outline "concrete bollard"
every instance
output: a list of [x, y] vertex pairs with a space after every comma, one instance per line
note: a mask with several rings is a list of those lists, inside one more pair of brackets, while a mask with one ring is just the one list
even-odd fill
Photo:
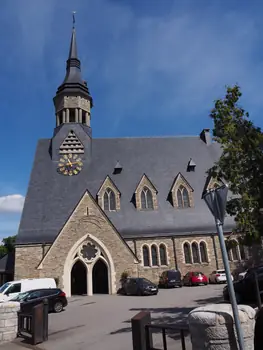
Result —
[[[209, 304], [203, 307], [199, 307], [191, 311], [188, 316], [189, 328], [191, 337], [192, 347], [193, 350], [239, 350], [233, 318], [232, 308], [230, 304]], [[238, 305], [240, 320], [244, 335], [245, 347], [246, 350], [254, 350], [254, 337], [255, 315], [255, 310], [249, 306], [245, 305]]]
[[17, 336], [17, 328], [18, 320], [17, 311], [19, 311], [20, 307], [20, 303], [16, 302], [6, 302], [4, 303], [0, 303], [0, 345], [6, 342], [14, 340]]

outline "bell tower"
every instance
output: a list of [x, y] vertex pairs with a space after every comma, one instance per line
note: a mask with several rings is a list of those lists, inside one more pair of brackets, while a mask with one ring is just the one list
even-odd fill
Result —
[[63, 124], [72, 123], [79, 123], [90, 127], [91, 109], [93, 105], [93, 101], [88, 89], [87, 82], [82, 79], [81, 72], [81, 63], [77, 54], [77, 48], [75, 24], [75, 19], [73, 13], [73, 26], [69, 54], [66, 65], [66, 74], [64, 80], [57, 90], [56, 95], [53, 100], [55, 108], [56, 120], [56, 127], [57, 127]]
[[75, 18], [73, 13], [73, 23], [71, 39], [68, 58], [66, 62], [66, 72], [65, 77], [62, 83], [58, 88], [55, 96], [53, 100], [55, 108], [56, 124], [51, 142], [51, 156], [53, 161], [58, 161], [61, 156], [68, 154], [76, 154], [81, 155], [83, 162], [90, 162], [92, 154], [92, 132], [90, 123], [91, 119], [91, 109], [93, 106], [93, 100], [91, 96], [86, 81], [82, 80], [81, 69], [81, 63], [78, 57], [77, 50], [75, 23]]

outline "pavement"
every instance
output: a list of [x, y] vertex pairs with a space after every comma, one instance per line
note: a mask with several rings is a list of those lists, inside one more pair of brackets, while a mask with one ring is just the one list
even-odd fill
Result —
[[[102, 350], [107, 348], [107, 350], [132, 350], [131, 318], [141, 311], [146, 310], [151, 312], [153, 323], [175, 324], [186, 319], [187, 315], [193, 308], [211, 303], [218, 303], [222, 298], [223, 285], [207, 285], [209, 286], [191, 287], [185, 287], [176, 289], [160, 290], [158, 296], [138, 297], [134, 296], [106, 295], [95, 295], [91, 297], [73, 297], [69, 299], [69, 304], [65, 311], [59, 314], [50, 314], [49, 319], [49, 340], [36, 346], [31, 346], [24, 343], [19, 339], [14, 342], [0, 346], [0, 350], [20, 350], [26, 347], [27, 348], [38, 350], [82, 350], [90, 348], [94, 350]], [[168, 348], [179, 348], [180, 340], [177, 334], [168, 333], [167, 338], [167, 342]], [[154, 346], [158, 348], [163, 348], [161, 333], [154, 334]], [[191, 350], [189, 335], [186, 341], [187, 345], [187, 350]]]

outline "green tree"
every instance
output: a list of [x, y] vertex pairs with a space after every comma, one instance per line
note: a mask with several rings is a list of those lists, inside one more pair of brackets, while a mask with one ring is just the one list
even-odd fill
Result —
[[238, 103], [241, 96], [241, 92], [239, 86], [235, 85], [234, 87], [227, 87], [226, 96], [222, 99], [216, 100], [215, 105], [211, 112], [210, 116], [214, 122], [213, 134], [214, 138], [222, 147], [222, 153], [220, 158], [209, 171], [211, 175], [226, 180], [233, 195], [227, 204], [227, 213], [235, 217], [236, 225], [234, 232], [244, 233], [244, 244], [250, 244], [258, 240], [263, 233], [263, 155], [263, 135], [260, 128], [255, 126], [253, 122], [249, 119], [249, 115]]
[[14, 236], [10, 236], [2, 240], [2, 245], [0, 245], [0, 258], [7, 254], [8, 253], [14, 252], [15, 248], [15, 245], [16, 235]]

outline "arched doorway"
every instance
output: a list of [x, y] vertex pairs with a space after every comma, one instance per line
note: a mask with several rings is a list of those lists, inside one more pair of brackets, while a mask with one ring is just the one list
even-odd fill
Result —
[[71, 272], [71, 295], [86, 295], [87, 293], [87, 271], [86, 267], [82, 261], [78, 260], [77, 260], [73, 266]]
[[108, 270], [107, 266], [103, 260], [99, 258], [93, 267], [92, 273], [93, 289], [93, 293], [96, 294], [107, 294], [109, 293], [108, 280]]

